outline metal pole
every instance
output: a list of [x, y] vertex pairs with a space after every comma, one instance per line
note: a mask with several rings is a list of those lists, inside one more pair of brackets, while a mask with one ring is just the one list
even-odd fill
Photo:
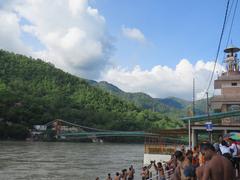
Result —
[[191, 129], [190, 118], [188, 121], [188, 128], [189, 142], [189, 149], [191, 149]]
[[193, 100], [192, 104], [193, 102], [192, 113], [194, 117], [195, 115], [195, 78], [193, 78]]
[[[208, 122], [210, 122], [210, 118], [209, 109], [209, 101], [208, 92], [206, 92], [207, 98], [207, 116]], [[209, 140], [212, 144], [212, 134], [209, 130], [208, 134], [209, 136]]]

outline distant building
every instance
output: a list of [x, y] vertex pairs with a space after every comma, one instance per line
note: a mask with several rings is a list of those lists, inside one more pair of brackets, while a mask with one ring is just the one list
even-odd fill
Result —
[[46, 131], [47, 127], [48, 126], [42, 125], [35, 125], [33, 126], [35, 130], [40, 131]]
[[[222, 73], [214, 82], [214, 89], [217, 89], [221, 91], [220, 95], [217, 95], [212, 98], [211, 103], [212, 107], [214, 110], [214, 112], [225, 112], [237, 110], [240, 110], [240, 77], [239, 64], [239, 60], [237, 56], [237, 54], [240, 50], [239, 48], [232, 46], [227, 48], [223, 51], [226, 53], [225, 61], [226, 67], [226, 72]], [[223, 118], [221, 123], [223, 124], [221, 125], [231, 125], [240, 124], [240, 117], [230, 117], [226, 118]]]

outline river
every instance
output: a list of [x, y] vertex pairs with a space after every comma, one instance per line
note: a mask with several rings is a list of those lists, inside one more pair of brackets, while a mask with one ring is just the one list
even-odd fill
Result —
[[144, 148], [143, 144], [125, 144], [103, 143], [100, 144], [96, 143], [80, 143], [58, 142], [24, 142], [0, 141], [0, 180], [32, 180], [30, 179], [38, 180], [94, 180], [98, 175], [101, 180], [106, 178], [108, 173], [112, 173], [112, 178], [116, 172], [128, 167], [132, 164], [136, 170], [135, 179], [140, 179], [140, 170], [143, 160]]

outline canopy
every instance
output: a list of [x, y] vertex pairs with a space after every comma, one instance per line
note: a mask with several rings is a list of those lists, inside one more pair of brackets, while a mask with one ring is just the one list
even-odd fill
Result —
[[[229, 117], [240, 116], [240, 111], [230, 111], [228, 112], [212, 113], [209, 115], [209, 120], [213, 120], [218, 119]], [[193, 122], [206, 121], [208, 121], [208, 115], [206, 114], [202, 115], [200, 115], [188, 117], [181, 118], [182, 121], [187, 121], [189, 120]]]
[[231, 140], [235, 141], [240, 142], [240, 133], [238, 132], [233, 132], [229, 133], [225, 135], [224, 136], [224, 140]]

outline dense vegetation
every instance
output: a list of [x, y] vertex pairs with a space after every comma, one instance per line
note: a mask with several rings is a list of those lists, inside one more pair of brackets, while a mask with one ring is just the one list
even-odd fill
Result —
[[0, 138], [15, 137], [14, 133], [22, 129], [21, 137], [26, 137], [26, 128], [31, 128], [35, 124], [44, 124], [57, 118], [84, 125], [97, 128], [116, 130], [145, 130], [150, 131], [154, 129], [177, 127], [182, 125], [179, 121], [172, 119], [165, 115], [136, 107], [133, 103], [123, 100], [118, 97], [96, 87], [91, 86], [84, 80], [56, 68], [52, 64], [44, 62], [39, 59], [35, 59], [0, 50], [0, 129], [11, 129], [11, 136], [9, 135], [10, 131], [4, 131], [4, 134], [0, 132]]
[[[193, 102], [174, 97], [162, 98], [153, 98], [150, 96], [142, 92], [134, 93], [125, 92], [120, 89], [117, 87], [107, 82], [103, 81], [98, 82], [90, 80], [87, 80], [88, 83], [93, 86], [100, 88], [105, 91], [117, 96], [123, 99], [133, 103], [138, 107], [151, 110], [155, 112], [160, 112], [160, 113], [168, 116], [174, 119], [178, 118], [182, 116], [186, 116], [192, 108], [192, 103]], [[196, 114], [204, 114], [205, 108], [206, 100], [203, 99], [201, 100], [196, 101], [196, 105], [195, 108]]]

